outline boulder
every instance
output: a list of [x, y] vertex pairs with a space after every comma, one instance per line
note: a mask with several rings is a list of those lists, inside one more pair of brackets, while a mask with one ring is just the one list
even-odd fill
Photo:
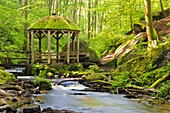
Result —
[[[92, 47], [87, 44], [88, 43], [84, 41], [80, 41], [79, 44], [80, 49], [79, 47], [80, 52], [84, 52], [89, 53], [85, 56], [83, 55], [81, 56], [80, 54], [80, 62], [92, 62], [97, 64], [101, 64], [99, 63], [101, 62], [99, 57], [97, 53]], [[66, 52], [67, 48], [67, 46], [65, 46], [62, 48], [62, 52]], [[70, 46], [72, 52], [72, 43], [70, 43]], [[76, 47], [75, 50], [77, 50], [77, 44], [75, 41], [76, 46], [74, 47]]]
[[40, 106], [38, 106], [36, 107], [24, 108], [23, 111], [23, 113], [40, 113], [41, 111]]
[[4, 99], [0, 99], [0, 106], [2, 106], [6, 105], [6, 101], [5, 103]]
[[61, 110], [53, 109], [49, 107], [47, 108], [42, 110], [42, 113], [79, 113], [81, 112], [76, 112], [68, 110]]

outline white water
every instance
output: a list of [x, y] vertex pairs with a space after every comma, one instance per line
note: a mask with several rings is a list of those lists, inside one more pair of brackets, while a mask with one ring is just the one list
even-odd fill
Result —
[[[162, 112], [158, 109], [149, 105], [143, 103], [139, 103], [131, 100], [129, 100], [123, 97], [123, 95], [117, 95], [113, 94], [96, 92], [82, 91], [74, 91], [71, 89], [83, 90], [81, 89], [87, 88], [80, 84], [77, 84], [77, 82], [66, 82], [62, 84], [65, 85], [63, 84], [71, 85], [67, 87], [63, 87], [62, 85], [53, 86], [53, 89], [47, 94], [43, 94], [43, 97], [41, 101], [45, 103], [39, 105], [41, 105], [41, 108], [45, 108], [50, 107], [54, 109], [64, 109], [71, 110], [79, 112], [88, 113], [158, 113]], [[73, 93], [84, 93], [87, 95], [70, 95]]]

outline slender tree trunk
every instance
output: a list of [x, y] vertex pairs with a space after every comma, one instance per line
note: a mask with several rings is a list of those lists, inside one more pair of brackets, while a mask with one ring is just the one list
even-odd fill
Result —
[[145, 14], [146, 28], [147, 32], [148, 44], [149, 47], [153, 47], [157, 46], [157, 43], [155, 38], [154, 37], [154, 33], [153, 22], [151, 8], [151, 0], [144, 0], [145, 6]]
[[48, 3], [49, 7], [49, 16], [51, 16], [51, 12], [52, 8], [51, 6], [53, 5], [51, 4], [52, 0], [49, 0], [49, 5]]
[[130, 24], [131, 22], [130, 27], [131, 25], [131, 31], [133, 29], [133, 25], [132, 14], [130, 14]]
[[167, 16], [165, 12], [163, 7], [162, 0], [160, 0], [161, 12], [162, 10], [163, 17], [166, 17]]
[[73, 17], [76, 25], [77, 23], [77, 0], [75, 0], [75, 8]]
[[80, 23], [81, 19], [81, 6], [82, 0], [79, 0], [80, 7], [79, 10], [79, 18], [78, 23]]
[[89, 8], [88, 13], [88, 39], [90, 39], [90, 27], [91, 21], [90, 23], [91, 18], [89, 17], [91, 17], [90, 12], [91, 4], [91, 0], [89, 0], [88, 3], [88, 10]]
[[95, 0], [95, 9], [94, 16], [95, 14], [94, 25], [94, 36], [96, 36], [96, 31], [97, 33], [96, 29], [97, 31], [97, 10], [96, 12], [97, 8], [96, 10], [98, 4], [98, 0]]
[[[27, 51], [27, 37], [28, 39], [27, 33], [28, 23], [27, 25], [28, 15], [27, 8], [25, 8], [24, 11], [25, 18], [24, 29], [24, 35], [25, 37], [24, 42], [24, 46], [23, 50], [26, 51]], [[25, 6], [29, 5], [28, 4], [28, 0], [25, 0], [24, 3]]]

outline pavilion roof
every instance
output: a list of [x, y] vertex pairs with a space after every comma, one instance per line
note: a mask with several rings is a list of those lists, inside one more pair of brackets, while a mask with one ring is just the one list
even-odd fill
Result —
[[80, 29], [76, 24], [69, 20], [63, 17], [58, 16], [54, 15], [50, 16], [47, 16], [39, 19], [32, 24], [28, 29], [29, 30], [69, 30], [80, 31]]

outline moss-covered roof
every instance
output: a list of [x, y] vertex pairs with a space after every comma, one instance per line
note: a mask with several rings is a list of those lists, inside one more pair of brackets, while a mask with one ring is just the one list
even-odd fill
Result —
[[51, 30], [71, 30], [80, 31], [80, 28], [75, 24], [69, 20], [65, 18], [59, 16], [51, 15], [53, 16], [49, 16], [41, 18], [33, 23], [28, 29], [29, 30], [48, 30], [46, 29]]

